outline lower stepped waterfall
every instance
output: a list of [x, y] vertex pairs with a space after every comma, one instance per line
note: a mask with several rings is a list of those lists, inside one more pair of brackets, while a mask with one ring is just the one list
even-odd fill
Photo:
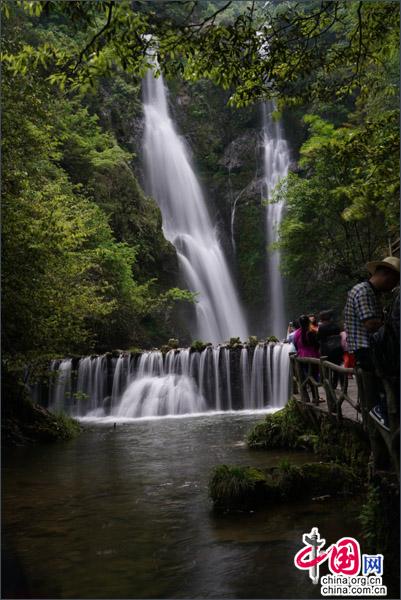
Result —
[[67, 358], [50, 364], [50, 382], [47, 392], [42, 385], [41, 400], [54, 412], [63, 411], [72, 416], [84, 418], [110, 417], [123, 419], [204, 413], [210, 411], [253, 410], [282, 407], [286, 404], [289, 394], [289, 359], [290, 345], [281, 343], [260, 343], [255, 347], [230, 348], [226, 346], [207, 347], [201, 352], [185, 349], [171, 350], [164, 354], [156, 349], [139, 354], [122, 353], [117, 357], [110, 354], [76, 359]]
[[184, 141], [176, 131], [168, 110], [167, 95], [162, 76], [155, 78], [149, 70], [144, 81], [144, 113], [145, 117], [144, 156], [150, 192], [159, 205], [162, 215], [164, 236], [176, 247], [181, 272], [185, 283], [189, 290], [198, 294], [195, 306], [196, 317], [190, 325], [192, 339], [199, 339], [214, 343], [221, 343], [233, 337], [246, 338], [249, 334], [239, 299], [216, 228], [212, 223], [204, 197], [190, 160], [189, 153]]
[[[290, 162], [290, 156], [287, 142], [283, 137], [282, 129], [279, 122], [273, 120], [272, 114], [275, 108], [273, 102], [268, 102], [262, 106], [263, 116], [263, 139], [264, 161], [264, 197], [271, 201], [274, 188], [288, 173]], [[286, 319], [284, 301], [283, 283], [280, 271], [280, 251], [269, 249], [267, 259], [268, 281], [268, 294], [270, 310], [269, 315], [268, 331], [281, 339], [286, 335]], [[266, 238], [269, 246], [278, 240], [278, 231], [283, 215], [284, 205], [282, 201], [266, 205]]]

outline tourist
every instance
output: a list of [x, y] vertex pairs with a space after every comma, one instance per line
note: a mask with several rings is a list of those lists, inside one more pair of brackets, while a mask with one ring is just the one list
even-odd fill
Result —
[[[334, 321], [333, 312], [332, 310], [321, 311], [319, 318], [319, 323], [317, 337], [320, 347], [320, 355], [327, 357], [328, 361], [337, 365], [341, 365], [343, 361], [343, 349], [341, 339], [341, 330], [338, 324]], [[337, 387], [339, 376], [338, 372], [332, 371], [332, 378], [331, 382], [334, 389]]]
[[292, 321], [294, 322], [290, 322], [288, 328], [287, 333], [287, 337], [285, 341], [291, 345], [290, 352], [296, 352], [296, 347], [294, 343], [294, 339], [296, 331], [299, 329], [299, 325], [298, 321]]
[[318, 321], [316, 315], [312, 314], [308, 315], [308, 316], [310, 324], [310, 329], [313, 331], [317, 332], [318, 330]]
[[[298, 357], [303, 358], [311, 357], [312, 358], [320, 358], [319, 345], [317, 338], [317, 333], [313, 325], [310, 320], [310, 317], [306, 315], [299, 316], [299, 324], [300, 326], [295, 333], [293, 342], [296, 348]], [[319, 381], [319, 367], [314, 365], [312, 366], [311, 372], [315, 380]], [[305, 379], [308, 377], [308, 364], [301, 364], [301, 368]]]
[[[400, 274], [400, 259], [390, 256], [382, 260], [368, 263], [367, 268], [371, 276], [369, 280], [356, 285], [349, 291], [345, 308], [345, 326], [349, 351], [354, 354], [357, 367], [374, 374], [375, 370], [372, 352], [372, 344], [373, 334], [380, 329], [383, 323], [383, 313], [379, 297], [384, 292], [390, 291], [398, 285]], [[382, 385], [377, 381], [377, 396], [383, 400], [371, 410], [371, 416], [387, 428], [387, 420], [386, 407], [383, 397]]]
[[[353, 369], [355, 366], [355, 357], [353, 353], [349, 352], [349, 348], [348, 346], [346, 333], [344, 329], [343, 329], [340, 334], [341, 338], [341, 342], [343, 350], [343, 364], [344, 368], [348, 368]], [[351, 378], [354, 376], [350, 373], [349, 378]]]
[[303, 315], [299, 318], [299, 323], [300, 327], [295, 332], [293, 340], [295, 346], [299, 357], [309, 357], [318, 358], [320, 357], [319, 348], [319, 344], [317, 338], [317, 332], [316, 332], [313, 324], [311, 324], [309, 316]]

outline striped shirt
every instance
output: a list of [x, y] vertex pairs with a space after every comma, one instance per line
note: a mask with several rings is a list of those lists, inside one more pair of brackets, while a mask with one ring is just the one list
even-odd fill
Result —
[[377, 295], [372, 285], [367, 281], [356, 285], [349, 291], [345, 307], [345, 329], [347, 336], [348, 347], [350, 352], [354, 352], [361, 348], [369, 348], [371, 344], [371, 335], [364, 325], [364, 321], [371, 319], [382, 319], [382, 308]]

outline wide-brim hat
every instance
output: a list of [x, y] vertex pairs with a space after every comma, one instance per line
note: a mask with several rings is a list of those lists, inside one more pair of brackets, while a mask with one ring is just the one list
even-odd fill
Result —
[[374, 274], [378, 266], [381, 266], [396, 271], [399, 275], [400, 271], [400, 259], [394, 256], [389, 256], [380, 261], [374, 261], [367, 263], [366, 267], [370, 274]]

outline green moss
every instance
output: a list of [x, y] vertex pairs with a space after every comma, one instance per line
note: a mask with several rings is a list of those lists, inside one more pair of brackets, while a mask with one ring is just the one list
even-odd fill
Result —
[[327, 416], [322, 414], [320, 419], [311, 420], [307, 417], [307, 413], [300, 410], [295, 400], [291, 399], [285, 408], [273, 414], [266, 416], [263, 422], [256, 424], [248, 434], [247, 441], [250, 448], [259, 449], [272, 449], [276, 448], [310, 450], [320, 455], [325, 459], [336, 463], [349, 465], [360, 477], [366, 477], [369, 457], [369, 444], [362, 431], [353, 426], [348, 426], [344, 423], [338, 424], [330, 422]]
[[244, 301], [249, 306], [258, 309], [262, 307], [265, 301], [263, 288], [260, 281], [264, 281], [265, 273], [266, 249], [264, 225], [264, 208], [259, 204], [249, 202], [238, 207], [236, 218], [236, 224], [237, 254], [239, 261], [239, 265], [240, 285]]
[[179, 340], [174, 338], [170, 338], [167, 344], [170, 349], [178, 349], [179, 345]]
[[24, 384], [9, 373], [5, 372], [3, 381], [2, 414], [2, 443], [6, 445], [23, 445], [38, 442], [51, 442], [70, 439], [78, 435], [83, 430], [78, 422], [64, 414], [55, 415], [39, 405], [31, 401], [28, 388]]
[[194, 340], [191, 345], [191, 349], [196, 352], [201, 352], [209, 345], [200, 340]]
[[126, 351], [128, 352], [132, 355], [138, 355], [142, 354], [143, 350], [137, 346], [132, 346]]
[[329, 459], [339, 463], [344, 463], [352, 466], [355, 471], [360, 474], [366, 476], [370, 452], [369, 444], [362, 431], [360, 431], [355, 427], [347, 427], [343, 424], [339, 425], [332, 423], [327, 419], [322, 419], [320, 425], [316, 442], [314, 446], [314, 451]]
[[290, 400], [287, 404], [285, 408], [273, 414], [267, 415], [263, 422], [256, 424], [247, 437], [247, 442], [250, 448], [297, 448], [299, 438], [305, 434], [305, 424], [297, 409], [294, 400]]
[[264, 495], [267, 482], [265, 474], [261, 470], [249, 467], [219, 465], [213, 471], [209, 483], [209, 494], [215, 506], [215, 507], [228, 509], [237, 508], [245, 508], [259, 503], [262, 499]]
[[301, 467], [302, 475], [303, 479], [304, 493], [315, 495], [320, 494], [320, 495], [350, 494], [356, 491], [361, 486], [361, 481], [352, 469], [349, 467], [333, 463], [307, 463]]
[[366, 550], [371, 553], [382, 553], [386, 558], [387, 563], [392, 560], [397, 568], [397, 556], [399, 556], [400, 511], [399, 496], [399, 487], [398, 482], [392, 481], [385, 476], [376, 477], [376, 480], [370, 483], [364, 504], [363, 505], [359, 517]]
[[220, 465], [213, 470], [209, 483], [209, 494], [216, 509], [228, 510], [237, 509], [244, 510], [277, 502], [298, 500], [308, 496], [349, 494], [359, 489], [360, 481], [355, 475], [350, 468], [330, 463], [308, 463], [300, 467], [286, 461], [279, 464], [279, 466], [263, 470], [248, 467]]
[[64, 413], [59, 413], [55, 415], [54, 426], [57, 432], [57, 438], [65, 440], [71, 439], [77, 436], [82, 432], [82, 428], [78, 421]]

